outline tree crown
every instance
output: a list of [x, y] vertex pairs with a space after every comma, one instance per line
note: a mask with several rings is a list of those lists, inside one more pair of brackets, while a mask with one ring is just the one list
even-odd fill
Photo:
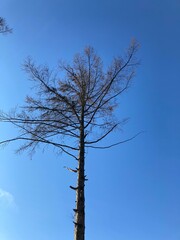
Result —
[[[16, 138], [7, 140], [6, 142], [17, 140], [28, 140], [19, 149], [20, 151], [30, 148], [32, 152], [39, 143], [45, 143], [57, 147], [68, 154], [76, 158], [74, 151], [78, 151], [78, 142], [82, 128], [84, 132], [84, 141], [86, 147], [92, 147], [104, 138], [121, 123], [114, 118], [114, 110], [118, 105], [117, 98], [126, 90], [127, 90], [134, 75], [136, 67], [138, 63], [135, 55], [138, 48], [138, 43], [133, 40], [124, 57], [114, 58], [110, 66], [105, 71], [103, 68], [103, 62], [92, 47], [85, 48], [83, 53], [75, 55], [72, 64], [59, 63], [58, 70], [64, 72], [63, 79], [60, 74], [52, 71], [46, 66], [37, 66], [31, 59], [27, 59], [23, 65], [24, 69], [28, 74], [30, 78], [35, 84], [37, 93], [33, 96], [27, 96], [25, 105], [20, 113], [14, 112], [10, 114], [1, 113], [0, 120], [12, 123], [21, 129], [21, 134]], [[67, 143], [69, 139], [71, 139], [71, 144]]]

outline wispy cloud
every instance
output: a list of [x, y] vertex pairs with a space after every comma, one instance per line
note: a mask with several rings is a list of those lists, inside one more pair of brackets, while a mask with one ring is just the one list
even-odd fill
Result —
[[7, 207], [11, 207], [16, 208], [16, 206], [15, 202], [14, 197], [11, 193], [0, 188], [0, 202], [1, 206], [2, 204], [6, 206]]

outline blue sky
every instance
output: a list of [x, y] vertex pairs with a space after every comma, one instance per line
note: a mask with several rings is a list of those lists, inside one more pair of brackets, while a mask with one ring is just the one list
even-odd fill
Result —
[[[140, 131], [146, 131], [131, 142], [104, 151], [98, 150], [89, 150], [86, 159], [86, 170], [89, 180], [86, 186], [86, 240], [105, 240], [180, 240], [180, 150], [179, 146], [180, 138], [180, 101], [179, 96], [180, 80], [180, 44], [180, 2], [173, 0], [156, 1], [140, 0], [96, 0], [53, 0], [49, 1], [35, 0], [30, 1], [14, 0], [1, 0], [0, 13], [14, 29], [12, 35], [0, 36], [1, 55], [0, 60], [0, 77], [1, 81], [0, 96], [0, 109], [8, 110], [15, 106], [22, 105], [25, 97], [31, 90], [31, 85], [26, 74], [22, 70], [21, 64], [27, 56], [31, 56], [39, 63], [44, 63], [56, 68], [59, 59], [71, 60], [74, 54], [80, 51], [87, 45], [92, 45], [103, 59], [105, 64], [109, 63], [113, 57], [121, 54], [127, 48], [132, 37], [136, 38], [142, 46], [137, 56], [142, 60], [130, 90], [121, 97], [121, 103], [118, 110], [118, 118], [130, 117], [129, 122], [124, 127], [122, 132], [116, 132], [104, 141], [108, 143], [130, 137]], [[16, 155], [14, 151], [20, 143], [14, 143], [0, 150], [0, 240], [52, 240], [61, 239], [66, 240], [73, 239], [72, 208], [74, 207], [75, 195], [68, 187], [75, 183], [76, 178], [62, 167], [74, 165], [72, 159], [64, 155], [58, 155], [53, 149], [49, 148], [43, 153], [40, 148], [31, 160], [27, 154]], [[15, 135], [17, 130], [12, 127], [0, 124], [1, 139]]]

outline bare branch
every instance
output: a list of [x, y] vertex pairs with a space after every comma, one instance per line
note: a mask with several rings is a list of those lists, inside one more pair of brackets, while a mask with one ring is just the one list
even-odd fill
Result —
[[76, 173], [77, 173], [78, 170], [76, 168], [76, 170], [65, 166], [63, 167], [70, 171]]
[[6, 22], [4, 18], [0, 17], [0, 33], [4, 34], [8, 33], [12, 33], [12, 28], [9, 27]]
[[115, 124], [112, 128], [110, 128], [107, 132], [97, 139], [93, 141], [85, 141], [85, 144], [92, 144], [97, 143], [102, 140], [114, 130], [118, 125], [119, 124]]
[[106, 146], [92, 146], [94, 145], [87, 146], [85, 146], [89, 148], [102, 149], [107, 149], [121, 144], [124, 143], [128, 142], [132, 140], [142, 133], [144, 132], [140, 132], [138, 133], [132, 137], [122, 141], [120, 141], [116, 143]]

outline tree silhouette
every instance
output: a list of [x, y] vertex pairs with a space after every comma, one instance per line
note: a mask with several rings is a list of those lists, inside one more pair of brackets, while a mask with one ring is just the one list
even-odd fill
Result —
[[85, 171], [85, 148], [108, 148], [123, 142], [118, 141], [107, 146], [102, 146], [96, 145], [122, 124], [122, 122], [116, 119], [114, 110], [118, 107], [118, 97], [129, 88], [132, 77], [133, 78], [138, 62], [135, 56], [138, 48], [137, 41], [132, 41], [124, 57], [114, 58], [110, 66], [105, 71], [103, 68], [103, 62], [92, 47], [85, 48], [83, 53], [75, 55], [72, 64], [60, 63], [58, 68], [61, 73], [52, 71], [46, 66], [37, 66], [31, 59], [27, 59], [24, 64], [24, 69], [34, 83], [36, 93], [31, 96], [26, 96], [26, 103], [20, 112], [12, 111], [9, 113], [0, 112], [0, 121], [10, 123], [16, 126], [20, 131], [19, 135], [14, 138], [3, 140], [0, 144], [3, 144], [18, 140], [23, 140], [24, 142], [17, 151], [29, 150], [32, 153], [39, 144], [47, 144], [55, 147], [72, 157], [77, 161], [77, 168], [74, 169], [68, 168], [67, 169], [77, 174], [77, 183], [76, 187], [70, 186], [76, 193], [76, 205], [74, 211], [74, 240], [85, 240], [85, 205], [84, 190], [86, 178]]
[[4, 18], [0, 17], [0, 33], [4, 34], [7, 33], [11, 33], [12, 32], [12, 28], [9, 27], [6, 22]]

